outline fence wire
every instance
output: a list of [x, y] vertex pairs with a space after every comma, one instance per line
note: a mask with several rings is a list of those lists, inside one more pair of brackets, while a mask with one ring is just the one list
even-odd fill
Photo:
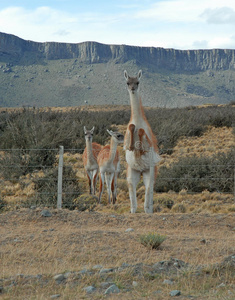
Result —
[[[71, 209], [75, 208], [80, 195], [87, 191], [82, 190], [80, 181], [82, 180], [76, 173], [78, 170], [76, 163], [80, 164], [79, 170], [82, 168], [82, 161], [69, 162], [65, 159], [65, 155], [70, 154], [81, 154], [84, 149], [64, 149], [63, 154], [58, 149], [0, 149], [0, 185], [1, 189], [0, 196], [0, 210], [10, 205], [18, 205], [30, 207], [37, 206], [58, 207], [58, 195], [61, 194], [61, 207], [69, 208]], [[233, 194], [235, 195], [235, 167], [233, 163], [221, 164], [214, 163], [210, 165], [204, 164], [186, 164], [182, 166], [183, 175], [179, 177], [170, 175], [161, 174], [161, 167], [156, 182], [156, 187], [163, 186], [162, 191], [166, 192], [172, 189], [167, 188], [171, 183], [174, 188], [180, 183], [182, 188], [187, 189], [189, 180], [193, 186], [199, 183], [203, 189], [203, 184], [207, 179], [208, 186], [212, 185], [214, 191]], [[121, 179], [125, 179], [126, 174], [122, 174], [125, 169], [125, 160], [121, 162]], [[63, 175], [60, 179], [58, 169], [60, 165], [59, 161], [63, 155], [62, 172]], [[194, 175], [187, 173], [187, 167], [195, 170]], [[198, 175], [197, 170], [204, 172], [203, 169], [208, 168], [207, 173]], [[225, 187], [229, 190], [221, 191], [221, 186]]]

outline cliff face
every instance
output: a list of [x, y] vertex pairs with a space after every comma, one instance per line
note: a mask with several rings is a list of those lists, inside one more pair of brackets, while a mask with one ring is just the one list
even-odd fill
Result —
[[139, 63], [150, 64], [162, 69], [180, 71], [194, 71], [217, 70], [235, 70], [235, 50], [218, 49], [208, 50], [181, 50], [147, 47], [141, 47], [122, 45], [107, 45], [94, 42], [85, 42], [76, 44], [49, 42], [41, 43], [24, 40], [15, 36], [3, 33], [0, 33], [0, 55], [9, 55], [16, 59], [20, 59], [26, 53], [31, 53], [31, 55], [39, 56], [49, 60], [77, 58], [80, 62], [93, 63], [105, 63], [112, 60], [123, 63], [129, 60], [135, 60]]

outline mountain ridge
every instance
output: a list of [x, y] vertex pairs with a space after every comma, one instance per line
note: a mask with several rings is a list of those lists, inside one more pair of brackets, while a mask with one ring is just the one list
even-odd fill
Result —
[[196, 71], [215, 70], [225, 70], [230, 69], [235, 70], [235, 50], [231, 49], [188, 50], [179, 50], [171, 48], [151, 47], [146, 47], [123, 45], [112, 45], [91, 41], [76, 43], [45, 42], [41, 43], [22, 39], [16, 36], [0, 32], [0, 52], [12, 55], [20, 58], [24, 52], [30, 51], [42, 56], [44, 58], [49, 60], [62, 59], [71, 59], [78, 58], [81, 62], [92, 63], [105, 63], [111, 60], [116, 60], [123, 63], [131, 59], [135, 59], [138, 61], [148, 63], [153, 63], [157, 66], [172, 70]]
[[86, 104], [95, 105], [107, 105], [111, 104], [124, 105], [129, 104], [129, 98], [125, 86], [125, 81], [123, 77], [123, 72], [126, 68], [130, 75], [136, 74], [140, 68], [143, 72], [141, 87], [143, 98], [144, 106], [179, 107], [195, 105], [201, 105], [205, 103], [218, 104], [226, 104], [231, 101], [235, 101], [235, 49], [187, 50], [181, 50], [150, 47], [144, 47], [124, 45], [110, 45], [89, 41], [75, 44], [69, 43], [47, 42], [43, 43], [25, 40], [13, 35], [0, 32], [0, 106], [4, 107], [33, 106], [78, 106]]

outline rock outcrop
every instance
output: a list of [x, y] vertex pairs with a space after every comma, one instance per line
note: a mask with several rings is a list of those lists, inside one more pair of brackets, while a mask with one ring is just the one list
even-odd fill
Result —
[[39, 57], [50, 60], [75, 58], [82, 62], [89, 63], [105, 63], [112, 60], [117, 62], [123, 63], [129, 60], [134, 60], [140, 64], [151, 64], [158, 68], [175, 71], [195, 71], [218, 70], [235, 70], [235, 49], [189, 50], [180, 50], [149, 47], [142, 47], [123, 45], [109, 45], [96, 42], [86, 42], [74, 44], [70, 43], [66, 43], [48, 42], [42, 43], [24, 40], [16, 36], [4, 33], [0, 33], [0, 55], [8, 55], [15, 59], [20, 59], [28, 53], [32, 56]]

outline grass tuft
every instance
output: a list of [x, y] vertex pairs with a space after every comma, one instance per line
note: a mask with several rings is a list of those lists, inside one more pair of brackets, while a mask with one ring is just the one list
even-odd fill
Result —
[[140, 243], [146, 247], [150, 249], [156, 249], [163, 243], [166, 238], [167, 237], [153, 232], [152, 233], [144, 234], [139, 237]]

